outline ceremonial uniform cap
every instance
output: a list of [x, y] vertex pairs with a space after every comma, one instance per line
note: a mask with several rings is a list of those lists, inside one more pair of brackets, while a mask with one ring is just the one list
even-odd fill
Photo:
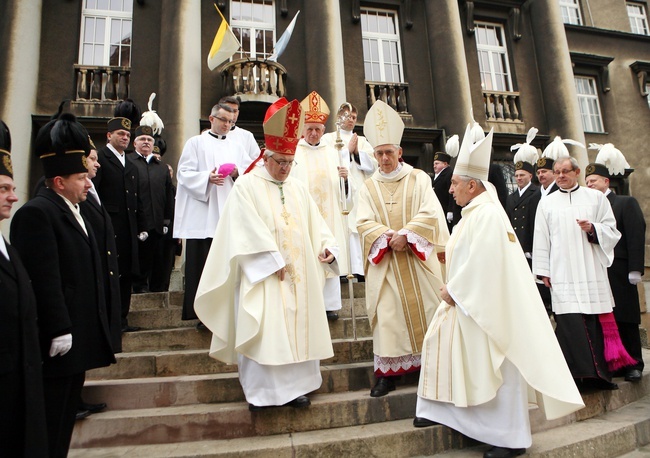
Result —
[[86, 157], [91, 148], [87, 131], [76, 119], [74, 115], [65, 112], [57, 119], [51, 121], [40, 129], [35, 139], [35, 153], [42, 161], [45, 177], [49, 178], [87, 172], [87, 166]]
[[531, 127], [528, 132], [525, 143], [511, 146], [511, 151], [516, 151], [513, 160], [515, 166], [515, 170], [524, 170], [532, 174], [535, 174], [535, 168], [538, 158], [538, 154], [537, 149], [531, 144], [539, 130], [535, 127]]
[[123, 130], [130, 131], [132, 125], [131, 121], [127, 118], [123, 117], [114, 117], [109, 120], [107, 124], [107, 131], [112, 132], [118, 130]]
[[9, 129], [7, 125], [0, 119], [0, 175], [5, 175], [13, 178], [13, 170], [11, 158], [11, 138]]
[[300, 104], [304, 113], [305, 123], [316, 123], [325, 124], [329, 116], [330, 112], [328, 105], [316, 91], [312, 91], [307, 97], [300, 102]]
[[449, 163], [451, 162], [452, 158], [454, 158], [458, 155], [459, 149], [459, 139], [458, 135], [452, 135], [447, 141], [445, 147], [445, 152], [436, 152], [434, 156], [434, 160]]
[[166, 141], [161, 137], [156, 135], [153, 150], [154, 153], [159, 154], [162, 156], [165, 154], [167, 148]]
[[153, 93], [150, 96], [148, 103], [148, 111], [144, 112], [140, 120], [140, 125], [135, 129], [134, 138], [136, 138], [142, 135], [146, 135], [152, 137], [161, 133], [164, 127], [163, 122], [152, 107], [153, 101], [157, 94]]
[[613, 144], [609, 143], [603, 145], [593, 143], [589, 145], [589, 149], [595, 149], [599, 151], [594, 162], [589, 164], [588, 165], [585, 170], [585, 177], [595, 174], [608, 178], [611, 178], [617, 175], [624, 175], [626, 171], [630, 167], [621, 151], [615, 148]]
[[468, 123], [466, 130], [454, 168], [453, 174], [457, 175], [466, 176], [484, 181], [487, 181], [489, 172], [493, 133], [491, 128], [489, 134], [475, 143], [473, 143], [472, 126]]
[[364, 123], [364, 134], [368, 141], [376, 148], [379, 146], [388, 144], [395, 145], [400, 145], [404, 129], [404, 123], [398, 113], [392, 108], [381, 100], [377, 100], [371, 107], [366, 116]]
[[555, 161], [561, 158], [571, 157], [565, 144], [570, 144], [575, 146], [579, 146], [585, 148], [581, 143], [571, 139], [563, 139], [557, 135], [552, 142], [545, 148], [537, 162], [537, 169], [542, 168], [552, 170]]

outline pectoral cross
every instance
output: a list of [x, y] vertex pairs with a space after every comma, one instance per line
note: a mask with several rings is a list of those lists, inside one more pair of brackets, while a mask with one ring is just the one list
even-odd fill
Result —
[[391, 194], [390, 199], [390, 200], [386, 202], [383, 202], [387, 205], [390, 205], [389, 212], [392, 212], [392, 205], [398, 203], [394, 201], [393, 202], [392, 196]]
[[281, 214], [281, 216], [284, 220], [286, 225], [290, 224], [289, 223], [289, 217], [291, 216], [287, 211], [285, 207], [283, 205], [283, 210]]

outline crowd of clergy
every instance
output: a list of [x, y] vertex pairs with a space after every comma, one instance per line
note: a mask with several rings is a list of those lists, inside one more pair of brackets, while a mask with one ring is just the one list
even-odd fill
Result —
[[[269, 106], [263, 121], [264, 148], [260, 149], [252, 133], [237, 126], [239, 99], [225, 96], [209, 112], [210, 128], [186, 141], [177, 168], [177, 190], [172, 184], [172, 168], [160, 161], [162, 121], [151, 108], [143, 114], [131, 103], [123, 102], [107, 125], [107, 145], [97, 149], [75, 116], [60, 112], [38, 132], [34, 147], [45, 172], [34, 197], [16, 212], [11, 223], [11, 244], [0, 235], [0, 293], [3, 297], [1, 347], [8, 358], [0, 392], [0, 455], [66, 457], [75, 420], [107, 406], [82, 403], [81, 396], [86, 371], [111, 364], [120, 350], [122, 333], [140, 330], [127, 322], [131, 293], [168, 290], [171, 270], [185, 240], [185, 286], [182, 320], [199, 320], [197, 327], [212, 333], [209, 356], [236, 366], [250, 412], [281, 406], [304, 408], [311, 404], [308, 394], [321, 387], [320, 361], [334, 356], [328, 323], [339, 318], [342, 282], [364, 281], [367, 314], [373, 338], [374, 376], [370, 397], [388, 396], [410, 372], [419, 374], [414, 428], [443, 424], [488, 445], [485, 458], [505, 458], [523, 454], [532, 442], [528, 410], [531, 404], [540, 405], [548, 420], [566, 416], [584, 407], [581, 391], [617, 388], [614, 376], [638, 383], [644, 370], [639, 333], [640, 309], [637, 288], [644, 270], [645, 222], [637, 200], [612, 190], [631, 170], [622, 153], [611, 144], [590, 146], [598, 150], [595, 161], [585, 168], [586, 187], [579, 184], [581, 169], [566, 147], [585, 148], [577, 142], [557, 137], [541, 152], [532, 144], [538, 129], [530, 128], [525, 143], [513, 145], [516, 189], [508, 196], [502, 172], [491, 160], [493, 131], [486, 134], [477, 122], [469, 123], [462, 137], [453, 134], [434, 158], [432, 176], [410, 165], [402, 157], [403, 122], [398, 112], [380, 100], [366, 113], [362, 136], [354, 132], [358, 109], [346, 102], [336, 111], [336, 131], [324, 133], [330, 109], [319, 93], [311, 92], [303, 101], [280, 99]], [[0, 220], [9, 218], [15, 198], [9, 128], [0, 122]], [[133, 153], [127, 155], [134, 123]]]

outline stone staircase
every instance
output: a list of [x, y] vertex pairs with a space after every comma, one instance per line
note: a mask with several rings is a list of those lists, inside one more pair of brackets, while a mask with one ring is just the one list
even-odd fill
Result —
[[[89, 372], [84, 390], [85, 402], [107, 402], [108, 410], [76, 423], [69, 457], [282, 457], [311, 456], [328, 457], [396, 457], [429, 456], [441, 453], [463, 456], [480, 456], [483, 448], [474, 449], [477, 443], [443, 426], [417, 429], [412, 426], [416, 400], [417, 374], [406, 376], [398, 384], [397, 390], [382, 398], [369, 398], [369, 390], [373, 383], [372, 341], [365, 310], [363, 284], [354, 283], [354, 305], [357, 318], [357, 341], [353, 339], [347, 286], [343, 285], [344, 306], [339, 320], [330, 324], [335, 356], [321, 362], [323, 381], [321, 388], [310, 396], [313, 405], [305, 409], [282, 407], [250, 413], [237, 377], [237, 368], [212, 359], [207, 356], [211, 333], [195, 329], [196, 321], [181, 322], [182, 292], [142, 294], [133, 297], [130, 324], [143, 327], [142, 331], [123, 335], [124, 352], [117, 356], [117, 364]], [[633, 409], [635, 405], [650, 406], [650, 376], [638, 384], [621, 383], [619, 391], [590, 393], [584, 396], [587, 408], [571, 416], [548, 423], [539, 410], [532, 407], [530, 412], [534, 435], [534, 449], [555, 441], [542, 435], [574, 428], [586, 428], [620, 408]], [[545, 451], [541, 456], [618, 456], [591, 454], [555, 455]], [[650, 426], [648, 434], [635, 442], [640, 446], [650, 442]], [[650, 408], [643, 410], [649, 426]], [[618, 455], [635, 450], [628, 445]]]

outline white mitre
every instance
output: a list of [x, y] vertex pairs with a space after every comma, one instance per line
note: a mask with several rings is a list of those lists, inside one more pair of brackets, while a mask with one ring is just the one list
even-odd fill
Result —
[[484, 181], [488, 180], [493, 132], [492, 128], [487, 136], [473, 144], [472, 127], [468, 123], [458, 155], [453, 173], [454, 175], [467, 176]]
[[404, 129], [404, 123], [398, 113], [392, 108], [381, 100], [377, 100], [368, 112], [365, 118], [364, 127], [364, 134], [366, 138], [375, 148], [379, 146], [388, 144], [395, 145], [400, 145]]

